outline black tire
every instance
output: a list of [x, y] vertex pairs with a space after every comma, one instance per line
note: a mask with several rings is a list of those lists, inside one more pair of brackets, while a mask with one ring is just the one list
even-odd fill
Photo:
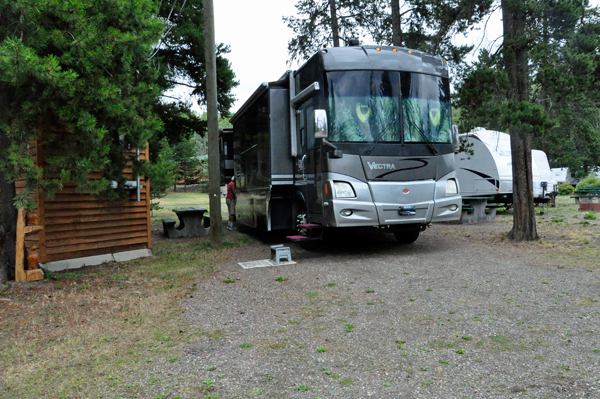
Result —
[[393, 233], [397, 241], [401, 244], [411, 244], [415, 242], [419, 236], [420, 232], [421, 231], [408, 231], [404, 232], [397, 232]]

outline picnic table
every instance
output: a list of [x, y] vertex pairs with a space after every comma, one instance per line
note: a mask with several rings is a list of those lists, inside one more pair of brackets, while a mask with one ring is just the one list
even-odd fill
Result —
[[210, 230], [208, 216], [204, 214], [208, 211], [204, 208], [198, 207], [188, 207], [190, 208], [173, 209], [173, 211], [177, 216], [180, 224], [176, 227], [176, 221], [169, 218], [162, 218], [163, 228], [163, 234], [169, 238], [178, 238], [182, 237], [186, 238], [202, 236], [208, 235]]
[[570, 198], [575, 198], [575, 203], [580, 205], [578, 211], [600, 211], [600, 189], [596, 188], [582, 188], [574, 191]]
[[494, 200], [494, 197], [463, 197], [463, 201], [462, 212], [460, 222], [462, 224], [482, 223], [495, 220], [496, 212], [498, 205], [489, 204], [486, 202]]

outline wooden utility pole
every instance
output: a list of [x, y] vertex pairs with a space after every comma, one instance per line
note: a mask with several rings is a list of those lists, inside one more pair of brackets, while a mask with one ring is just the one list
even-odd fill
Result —
[[333, 37], [333, 43], [334, 47], [340, 47], [339, 32], [339, 27], [338, 23], [336, 5], [336, 1], [334, 0], [329, 0], [330, 11], [331, 15], [331, 25]]
[[402, 46], [402, 33], [400, 7], [400, 0], [391, 0], [392, 20], [392, 46]]
[[221, 221], [222, 223], [221, 212], [220, 172], [219, 134], [218, 125], [217, 92], [216, 55], [215, 42], [214, 13], [213, 0], [204, 0], [204, 27], [205, 43], [206, 83], [207, 91], [206, 95], [207, 105], [209, 171], [210, 221], [210, 226], [211, 243], [216, 246], [221, 245], [222, 241]]

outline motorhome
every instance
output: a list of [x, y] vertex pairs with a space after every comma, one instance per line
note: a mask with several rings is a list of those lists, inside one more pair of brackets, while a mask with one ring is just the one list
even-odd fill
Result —
[[[466, 202], [470, 198], [489, 198], [488, 203], [501, 203], [510, 206], [512, 202], [513, 177], [512, 172], [512, 160], [510, 140], [510, 135], [502, 132], [487, 130], [483, 128], [475, 128], [471, 132], [459, 135], [465, 143], [465, 150], [456, 154], [457, 177], [459, 182], [462, 197]], [[532, 171], [534, 200], [536, 204], [549, 202], [558, 192], [558, 185], [551, 172], [546, 154], [539, 150], [532, 150]]]
[[263, 83], [232, 118], [235, 154], [234, 159], [238, 199], [236, 211], [240, 223], [266, 231], [291, 229], [297, 232], [287, 238], [293, 241], [319, 240], [324, 229], [356, 229], [393, 233], [400, 243], [412, 243], [430, 223], [459, 220], [461, 210], [461, 199], [455, 173], [454, 150], [458, 140], [458, 133], [451, 123], [450, 94], [447, 63], [443, 59], [405, 48], [380, 46], [350, 46], [320, 50], [296, 71], [288, 71], [277, 80]]

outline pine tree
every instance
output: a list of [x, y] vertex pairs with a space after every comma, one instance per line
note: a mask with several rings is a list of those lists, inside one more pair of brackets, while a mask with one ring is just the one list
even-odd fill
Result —
[[[298, 11], [297, 16], [283, 18], [294, 32], [294, 37], [288, 42], [288, 51], [292, 59], [305, 59], [321, 48], [337, 44], [333, 41], [336, 33], [344, 40], [355, 39], [362, 39], [380, 44], [404, 46], [443, 56], [458, 65], [473, 46], [455, 46], [451, 40], [457, 35], [465, 32], [489, 13], [494, 0], [461, 0], [457, 1], [439, 0], [434, 1], [428, 0], [319, 0], [301, 0], [295, 5]], [[333, 24], [337, 20], [338, 30]]]

